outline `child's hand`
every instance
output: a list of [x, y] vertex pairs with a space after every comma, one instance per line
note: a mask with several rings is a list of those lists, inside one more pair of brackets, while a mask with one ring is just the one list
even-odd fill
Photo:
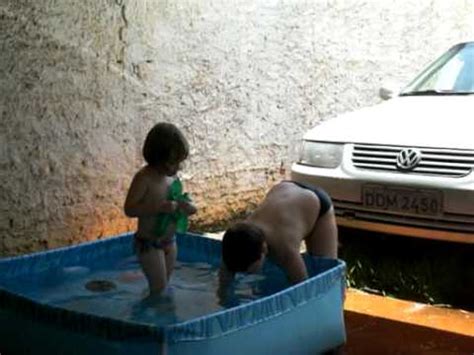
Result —
[[188, 201], [178, 201], [178, 208], [188, 215], [191, 215], [196, 213], [197, 211], [196, 207], [191, 203]]
[[177, 210], [178, 206], [178, 203], [175, 201], [166, 200], [166, 201], [161, 202], [160, 207], [160, 212], [165, 213], [173, 213]]

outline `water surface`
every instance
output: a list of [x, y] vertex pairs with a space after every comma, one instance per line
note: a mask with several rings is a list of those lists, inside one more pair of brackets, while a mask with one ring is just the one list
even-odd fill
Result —
[[82, 313], [95, 315], [127, 321], [159, 326], [177, 323], [216, 312], [231, 307], [247, 303], [283, 289], [285, 284], [262, 274], [254, 275], [238, 274], [231, 290], [226, 299], [219, 299], [216, 292], [218, 285], [218, 269], [206, 263], [177, 262], [169, 286], [162, 295], [153, 298], [147, 297], [147, 282], [139, 266], [136, 256], [129, 256], [100, 269], [92, 270], [86, 266], [80, 265], [65, 267], [51, 275], [30, 280], [12, 280], [15, 284], [11, 288], [26, 296], [41, 302]]

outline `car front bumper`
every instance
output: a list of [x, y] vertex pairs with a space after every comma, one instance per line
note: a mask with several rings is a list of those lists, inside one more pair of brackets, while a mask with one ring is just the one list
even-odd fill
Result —
[[[474, 174], [459, 178], [424, 176], [405, 173], [377, 171], [354, 168], [351, 160], [352, 152], [352, 145], [346, 144], [341, 165], [335, 169], [319, 168], [295, 163], [292, 167], [291, 175], [293, 180], [319, 186], [326, 190], [332, 198], [335, 208], [338, 225], [347, 227], [384, 233], [441, 240], [468, 243], [474, 243]], [[438, 191], [442, 194], [442, 212], [435, 216], [397, 212], [365, 207], [362, 200], [362, 187], [367, 184], [375, 184], [392, 188], [428, 189]]]

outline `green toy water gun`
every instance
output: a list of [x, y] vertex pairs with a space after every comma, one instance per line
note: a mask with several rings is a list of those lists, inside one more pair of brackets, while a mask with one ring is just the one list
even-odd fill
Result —
[[[181, 233], [185, 233], [188, 228], [188, 215], [178, 208], [175, 212], [171, 213], [161, 213], [157, 215], [156, 220], [155, 228], [155, 232], [157, 236], [162, 236], [166, 232], [168, 228], [171, 223], [176, 223], [176, 231]], [[191, 200], [187, 193], [183, 193], [183, 189], [181, 181], [179, 179], [175, 179], [168, 189], [167, 200], [175, 201], [179, 202], [184, 201], [190, 202]]]

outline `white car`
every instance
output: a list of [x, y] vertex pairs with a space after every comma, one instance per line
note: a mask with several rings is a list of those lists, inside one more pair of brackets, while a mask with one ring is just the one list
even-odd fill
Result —
[[[320, 186], [329, 193], [335, 206], [338, 225], [353, 228], [392, 234], [468, 243], [474, 242], [474, 41], [455, 45], [421, 72], [409, 85], [391, 99], [380, 104], [336, 117], [319, 124], [305, 134], [298, 160], [292, 167], [292, 180]], [[390, 98], [390, 91], [381, 89], [380, 94], [383, 99]]]

